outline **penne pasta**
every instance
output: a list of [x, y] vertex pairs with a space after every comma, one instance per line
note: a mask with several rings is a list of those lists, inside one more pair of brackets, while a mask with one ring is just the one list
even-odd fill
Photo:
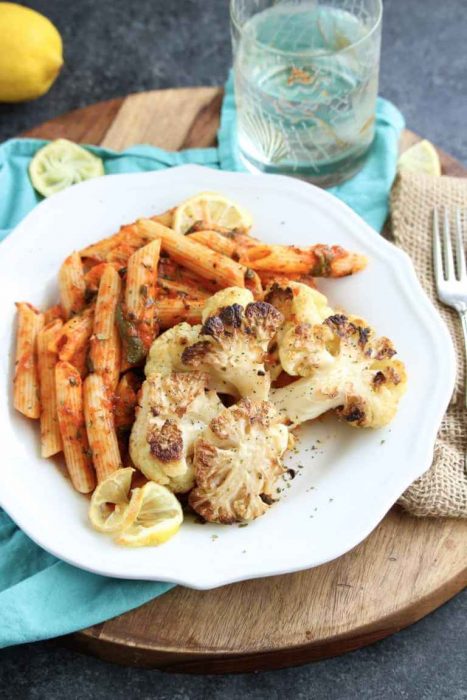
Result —
[[80, 255], [77, 251], [68, 256], [62, 265], [59, 272], [59, 287], [61, 303], [67, 319], [84, 309], [85, 304], [85, 293], [86, 289], [83, 268]]
[[233, 256], [237, 259], [241, 256], [244, 251], [251, 247], [261, 243], [261, 241], [240, 230], [232, 230], [222, 226], [206, 222], [201, 220], [194, 223], [187, 233], [188, 234], [196, 233], [206, 231], [212, 231], [222, 235], [230, 240], [234, 245], [234, 251]]
[[215, 251], [232, 258], [236, 252], [236, 246], [234, 241], [222, 234], [212, 230], [202, 230], [187, 234], [190, 240], [194, 240], [202, 244]]
[[105, 384], [109, 391], [113, 392], [118, 384], [121, 356], [121, 343], [116, 323], [116, 309], [120, 299], [121, 289], [121, 281], [118, 273], [113, 266], [108, 264], [101, 278], [95, 308], [93, 330], [90, 342], [90, 360], [93, 371], [102, 376]]
[[178, 298], [185, 296], [186, 297], [196, 299], [206, 299], [211, 295], [207, 291], [199, 288], [188, 282], [179, 282], [162, 278], [158, 278], [158, 287], [168, 296]]
[[135, 420], [135, 411], [137, 403], [137, 395], [142, 383], [138, 376], [134, 372], [129, 371], [122, 376], [119, 382], [115, 393], [114, 412], [114, 417], [115, 427], [117, 434], [130, 430]]
[[80, 255], [82, 259], [89, 259], [95, 261], [96, 263], [101, 262], [106, 262], [106, 258], [109, 252], [119, 244], [124, 239], [124, 231], [126, 227], [122, 226], [118, 232], [108, 237], [88, 246], [80, 251]]
[[[133, 327], [131, 333], [139, 339], [146, 354], [157, 332], [155, 320], [155, 301], [157, 285], [158, 264], [161, 244], [160, 240], [156, 239], [141, 248], [132, 255], [128, 261], [124, 299], [124, 313], [127, 324]], [[131, 357], [126, 358], [131, 362]]]
[[258, 244], [245, 250], [239, 261], [255, 270], [270, 270], [284, 275], [293, 274], [302, 274], [323, 277], [339, 277], [349, 275], [364, 269], [367, 262], [365, 256], [347, 251], [339, 246], [330, 246], [319, 244], [305, 248], [278, 245]]
[[316, 288], [316, 284], [314, 278], [309, 275], [297, 274], [289, 273], [288, 275], [284, 275], [268, 270], [261, 270], [257, 272], [262, 284], [265, 289], [275, 283], [285, 288], [290, 281], [296, 281], [311, 287], [312, 288]]
[[185, 283], [209, 295], [218, 291], [218, 286], [211, 281], [202, 278], [191, 271], [179, 265], [171, 260], [166, 254], [160, 258], [158, 269], [158, 284], [166, 280]]
[[83, 407], [83, 386], [81, 378], [77, 370], [70, 363], [59, 361], [55, 369], [55, 378], [58, 422], [63, 443], [63, 447], [67, 469], [75, 489], [82, 493], [89, 493], [94, 489], [96, 481], [91, 459], [91, 452], [87, 436]]
[[88, 345], [93, 330], [94, 312], [94, 305], [85, 309], [64, 324], [59, 335], [51, 342], [49, 347], [52, 352], [57, 352], [60, 360], [65, 361], [70, 361], [81, 350]]
[[142, 246], [146, 244], [145, 240], [140, 239], [137, 245], [133, 244], [130, 242], [123, 242], [118, 245], [112, 250], [109, 253], [106, 258], [106, 262], [116, 264], [119, 269], [125, 268], [131, 255]]
[[112, 405], [103, 378], [97, 374], [93, 373], [88, 375], [84, 382], [84, 410], [87, 434], [92, 454], [92, 458], [99, 483], [110, 474], [122, 466], [112, 411]]
[[225, 256], [210, 249], [194, 240], [190, 240], [190, 236], [185, 236], [155, 222], [147, 219], [142, 219], [137, 222], [141, 230], [150, 237], [161, 240], [162, 249], [168, 253], [172, 259], [201, 277], [213, 281], [221, 288], [232, 286], [244, 287], [247, 268]]
[[156, 303], [156, 311], [160, 327], [164, 330], [182, 322], [186, 322], [193, 325], [201, 322], [202, 311], [205, 304], [205, 300], [187, 299], [183, 299], [159, 298]]
[[[110, 263], [103, 262], [93, 265], [85, 274], [85, 278], [86, 290], [87, 294], [92, 294], [97, 292], [99, 287], [101, 277], [106, 267]], [[122, 267], [117, 263], [111, 263], [115, 268], [118, 272]]]
[[25, 302], [16, 303], [18, 314], [18, 325], [15, 364], [14, 391], [14, 407], [29, 418], [38, 419], [40, 415], [39, 383], [37, 359], [37, 336], [44, 324], [44, 316], [34, 307], [30, 304]]
[[[97, 263], [110, 261], [117, 262], [123, 261], [125, 263], [129, 256], [136, 250], [152, 239], [147, 236], [134, 224], [129, 224], [121, 227], [119, 231], [111, 236], [87, 247], [79, 252], [82, 258], [93, 260]], [[126, 251], [126, 258], [123, 252]], [[116, 252], [120, 248], [120, 253]]]
[[58, 304], [48, 308], [44, 313], [44, 326], [50, 324], [53, 320], [58, 319], [65, 320], [65, 315], [63, 310], [60, 304]]
[[165, 226], [171, 228], [173, 224], [173, 217], [176, 207], [174, 207], [161, 214], [150, 217], [152, 220]]
[[57, 353], [49, 351], [49, 345], [60, 332], [63, 324], [62, 319], [57, 318], [39, 331], [37, 339], [38, 367], [40, 391], [40, 403], [41, 407], [40, 414], [41, 456], [47, 458], [59, 452], [63, 449], [62, 439], [58, 422], [55, 380], [55, 366], [58, 360]]
[[87, 341], [80, 346], [79, 346], [69, 360], [70, 364], [72, 364], [79, 372], [83, 380], [88, 373], [89, 369], [89, 342]]

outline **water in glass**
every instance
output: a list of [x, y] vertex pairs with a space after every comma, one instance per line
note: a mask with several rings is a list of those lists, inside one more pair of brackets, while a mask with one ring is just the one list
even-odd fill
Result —
[[235, 63], [235, 85], [238, 114], [238, 137], [240, 152], [246, 166], [253, 171], [289, 173], [327, 186], [347, 178], [357, 171], [364, 161], [374, 136], [374, 119], [378, 80], [379, 46], [379, 32], [369, 32], [373, 21], [365, 11], [365, 4], [356, 0], [331, 4], [319, 4], [311, 0], [307, 2], [274, 4], [247, 19], [234, 43]]

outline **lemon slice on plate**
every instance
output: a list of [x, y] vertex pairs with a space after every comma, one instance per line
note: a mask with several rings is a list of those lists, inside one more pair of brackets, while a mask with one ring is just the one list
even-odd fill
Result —
[[158, 545], [165, 542], [177, 533], [183, 520], [183, 514], [181, 506], [175, 495], [165, 487], [154, 482], [150, 481], [141, 488], [133, 489], [132, 498], [133, 505], [137, 505], [136, 517], [129, 526], [124, 529], [116, 538], [117, 544], [134, 547], [139, 546]]
[[225, 227], [229, 229], [238, 229], [247, 232], [252, 224], [252, 217], [247, 211], [221, 194], [213, 192], [203, 192], [185, 201], [176, 208], [173, 220], [173, 228], [179, 233], [185, 234], [197, 221], [203, 221]]
[[102, 160], [88, 151], [74, 143], [65, 139], [58, 139], [41, 148], [34, 156], [29, 166], [29, 175], [34, 188], [45, 197], [47, 197], [72, 185], [104, 174], [104, 168]]
[[139, 510], [138, 505], [133, 498], [130, 507], [130, 493], [132, 476], [135, 471], [132, 467], [119, 469], [114, 472], [98, 485], [92, 495], [89, 511], [89, 518], [94, 528], [101, 532], [110, 533], [117, 532], [130, 525], [134, 521]]
[[421, 172], [435, 176], [441, 176], [441, 166], [438, 154], [432, 143], [427, 140], [423, 140], [411, 147], [401, 155], [398, 161], [398, 169], [414, 172]]

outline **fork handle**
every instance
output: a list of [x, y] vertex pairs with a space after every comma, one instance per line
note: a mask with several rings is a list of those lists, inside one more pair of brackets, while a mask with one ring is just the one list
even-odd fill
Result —
[[464, 394], [465, 404], [467, 408], [467, 310], [458, 311], [461, 322], [463, 332], [464, 340], [464, 345], [466, 366], [465, 377], [464, 382], [465, 384], [464, 388], [465, 396]]

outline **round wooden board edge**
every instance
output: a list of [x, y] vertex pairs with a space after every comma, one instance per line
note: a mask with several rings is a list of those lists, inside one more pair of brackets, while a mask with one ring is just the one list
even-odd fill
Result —
[[102, 660], [124, 666], [151, 668], [173, 673], [208, 674], [245, 673], [280, 669], [303, 665], [307, 663], [341, 655], [379, 641], [415, 623], [445, 603], [467, 586], [467, 571], [464, 571], [422, 600], [417, 600], [413, 606], [398, 610], [396, 614], [381, 619], [374, 625], [368, 625], [353, 629], [351, 633], [337, 635], [317, 644], [312, 641], [306, 644], [272, 649], [265, 649], [260, 652], [233, 653], [217, 652], [196, 652], [184, 650], [176, 651], [159, 647], [136, 646], [128, 640], [118, 640], [99, 636], [99, 625], [61, 639], [68, 648], [96, 656]]
[[[89, 652], [106, 660], [128, 665], [156, 667], [169, 671], [200, 673], [220, 673], [253, 671], [297, 665], [347, 652], [381, 639], [411, 624], [441, 605], [458, 592], [466, 585], [466, 571], [456, 575], [424, 598], [372, 624], [317, 642], [312, 641], [292, 647], [268, 649], [250, 653], [225, 653], [221, 651], [198, 652], [187, 650], [176, 651], [162, 646], [138, 646], [130, 639], [117, 639], [106, 636], [103, 623], [63, 639], [67, 645]], [[126, 98], [118, 98], [86, 107], [60, 116], [23, 134], [29, 137], [52, 138], [63, 137], [86, 143], [101, 144], [113, 123], [121, 113], [127, 100], [143, 97], [149, 93], [137, 93]], [[219, 108], [223, 92], [221, 88], [202, 89], [209, 97], [197, 114], [184, 139], [177, 147], [197, 146], [197, 138], [210, 138], [215, 131], [211, 125], [206, 130], [206, 125]], [[453, 157], [438, 149], [444, 174], [462, 177], [467, 176], [467, 170]], [[402, 150], [421, 139], [418, 135], [405, 129], [401, 138]], [[200, 88], [181, 88], [171, 90], [189, 99], [190, 90], [194, 97]], [[152, 91], [154, 97], [167, 91]]]

